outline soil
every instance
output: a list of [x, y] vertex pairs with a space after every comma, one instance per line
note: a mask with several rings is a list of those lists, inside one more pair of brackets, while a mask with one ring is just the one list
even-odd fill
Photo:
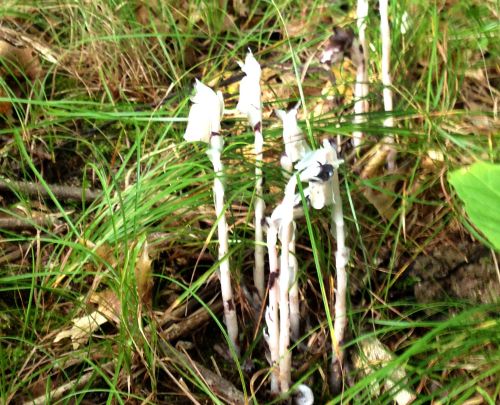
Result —
[[496, 264], [500, 261], [500, 254], [496, 254], [496, 263], [493, 257], [492, 251], [479, 244], [468, 242], [462, 242], [453, 247], [440, 245], [428, 254], [418, 256], [409, 274], [417, 280], [414, 286], [414, 294], [417, 301], [421, 303], [426, 303], [450, 299], [465, 300], [475, 304], [483, 304], [499, 302], [500, 292], [500, 283], [498, 269]]

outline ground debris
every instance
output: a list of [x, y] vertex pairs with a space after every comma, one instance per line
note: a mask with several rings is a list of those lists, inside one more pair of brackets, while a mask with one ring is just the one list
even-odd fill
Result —
[[76, 318], [72, 320], [73, 325], [70, 329], [66, 329], [58, 333], [54, 339], [54, 343], [57, 343], [66, 338], [71, 338], [73, 350], [77, 350], [81, 346], [87, 343], [93, 333], [102, 325], [109, 321], [108, 319], [98, 311], [93, 311], [92, 313]]
[[[377, 338], [366, 338], [359, 342], [359, 351], [353, 355], [353, 362], [355, 369], [360, 371], [363, 376], [369, 375], [373, 371], [386, 366], [395, 359], [395, 355], [388, 350]], [[401, 366], [396, 366], [385, 379], [384, 386], [386, 391], [391, 391], [394, 401], [399, 405], [406, 405], [410, 404], [416, 399], [416, 395], [404, 387], [406, 376], [405, 369]], [[374, 380], [371, 384], [371, 390], [373, 398], [379, 397], [381, 389], [378, 381]], [[393, 388], [397, 385], [400, 387], [397, 391]]]
[[[500, 295], [500, 285], [491, 251], [481, 245], [464, 241], [451, 248], [444, 244], [436, 245], [429, 253], [418, 255], [409, 274], [415, 278], [414, 293], [418, 302], [426, 303], [451, 299], [467, 300], [476, 304], [485, 304], [498, 302]], [[497, 254], [497, 261], [500, 255]]]

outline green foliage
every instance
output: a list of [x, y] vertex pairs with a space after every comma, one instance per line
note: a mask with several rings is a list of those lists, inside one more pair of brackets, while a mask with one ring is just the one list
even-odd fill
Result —
[[459, 169], [449, 174], [449, 181], [455, 189], [458, 195], [465, 205], [465, 209], [472, 222], [482, 231], [496, 249], [500, 251], [500, 165], [484, 162], [478, 162], [468, 167]]
[[[416, 303], [403, 287], [414, 258], [438, 244], [453, 216], [441, 193], [440, 172], [464, 158], [499, 160], [499, 149], [480, 131], [493, 131], [495, 86], [498, 54], [496, 5], [492, 0], [437, 4], [421, 0], [391, 2], [392, 53], [391, 68], [394, 84], [398, 171], [360, 180], [358, 161], [346, 146], [354, 128], [366, 131], [366, 150], [386, 135], [379, 79], [380, 45], [378, 11], [371, 9], [367, 23], [371, 55], [370, 111], [364, 124], [353, 125], [351, 92], [355, 70], [348, 60], [334, 72], [336, 81], [330, 92], [316, 56], [335, 24], [355, 27], [354, 2], [259, 1], [250, 3], [245, 17], [236, 16], [232, 1], [151, 2], [6, 0], [0, 3], [0, 25], [16, 29], [47, 44], [60, 61], [56, 66], [41, 57], [42, 75], [32, 82], [23, 77], [0, 77], [0, 102], [11, 106], [12, 116], [0, 116], [0, 170], [2, 178], [36, 182], [48, 190], [53, 183], [102, 190], [102, 197], [92, 202], [69, 202], [53, 194], [46, 198], [29, 196], [17, 190], [0, 195], [0, 216], [22, 218], [34, 226], [31, 230], [0, 229], [0, 403], [24, 402], [46, 393], [46, 403], [93, 402], [185, 403], [185, 391], [202, 403], [219, 400], [191, 363], [173, 364], [159, 350], [163, 337], [139, 305], [134, 287], [134, 270], [145, 239], [151, 246], [155, 312], [167, 314], [172, 300], [208, 309], [211, 295], [202, 295], [217, 271], [215, 226], [212, 194], [213, 172], [203, 147], [181, 143], [194, 77], [223, 91], [230, 109], [237, 100], [236, 63], [250, 47], [266, 68], [264, 113], [266, 204], [269, 210], [282, 198], [283, 179], [280, 171], [281, 131], [271, 111], [290, 107], [303, 98], [302, 127], [316, 143], [325, 136], [339, 137], [347, 163], [341, 169], [345, 218], [351, 252], [348, 351], [357, 351], [357, 342], [375, 336], [395, 354], [395, 360], [357, 379], [336, 399], [327, 390], [328, 355], [316, 359], [300, 353], [302, 344], [294, 346], [298, 364], [308, 366], [295, 380], [313, 385], [317, 403], [392, 403], [392, 391], [374, 399], [371, 383], [383, 383], [396, 367], [405, 367], [408, 379], [400, 385], [412, 390], [421, 388], [419, 402], [461, 403], [482, 397], [496, 403], [500, 386], [491, 376], [499, 372], [498, 305], [470, 308], [465, 304]], [[231, 231], [230, 251], [235, 283], [247, 285], [252, 266], [254, 185], [253, 132], [238, 117], [224, 117], [227, 210]], [[327, 349], [322, 343], [332, 327], [331, 299], [335, 242], [324, 213], [311, 212], [298, 226], [301, 290], [310, 327], [299, 342], [311, 343], [311, 353]], [[185, 339], [200, 345], [189, 353], [210, 369], [220, 368], [221, 374], [248, 395], [249, 403], [269, 403], [266, 384], [215, 354], [211, 347], [227, 338], [219, 314], [211, 311], [211, 325]], [[107, 324], [82, 347], [74, 351], [69, 340], [54, 344], [54, 335], [72, 326], [72, 320], [96, 308], [88, 297], [103, 291], [112, 291], [120, 298], [117, 312], [122, 325]], [[256, 328], [241, 293], [242, 347], [249, 347], [244, 359], [254, 361], [256, 378], [267, 365], [262, 337], [253, 340]], [[395, 201], [395, 217], [385, 222], [363, 197], [364, 188], [385, 193]], [[36, 215], [58, 217], [58, 226], [36, 223]], [[62, 399], [51, 398], [50, 390], [69, 386]], [[483, 211], [493, 216], [499, 204], [486, 208], [482, 195]], [[74, 384], [87, 374], [91, 378], [83, 385]], [[429, 163], [428, 154], [444, 158]], [[395, 189], [385, 187], [389, 181], [399, 186]]]

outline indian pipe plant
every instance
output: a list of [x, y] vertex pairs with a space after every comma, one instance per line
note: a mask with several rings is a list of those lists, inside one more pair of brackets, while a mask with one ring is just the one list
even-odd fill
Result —
[[[300, 338], [300, 312], [298, 263], [295, 246], [297, 222], [309, 208], [317, 210], [332, 207], [331, 228], [337, 240], [336, 264], [337, 274], [334, 333], [332, 337], [332, 366], [340, 365], [342, 360], [340, 344], [343, 340], [346, 323], [346, 286], [347, 280], [345, 269], [348, 257], [345, 239], [341, 197], [337, 170], [342, 161], [337, 158], [336, 147], [330, 140], [324, 140], [320, 148], [313, 150], [306, 140], [297, 122], [299, 103], [289, 111], [277, 110], [276, 115], [282, 120], [284, 149], [280, 162], [286, 184], [282, 201], [272, 211], [271, 215], [266, 218], [263, 196], [263, 148], [261, 94], [260, 85], [261, 68], [251, 51], [248, 51], [244, 63], [238, 63], [245, 74], [240, 84], [240, 97], [236, 110], [246, 115], [249, 123], [255, 134], [254, 148], [255, 158], [255, 242], [254, 285], [261, 299], [266, 296], [264, 255], [266, 245], [268, 256], [268, 301], [265, 313], [265, 324], [264, 337], [270, 353], [270, 390], [273, 395], [288, 395], [293, 383], [291, 379], [292, 353], [290, 343]], [[240, 356], [238, 325], [231, 281], [228, 228], [225, 216], [224, 177], [224, 168], [221, 158], [224, 142], [221, 132], [221, 120], [225, 109], [222, 94], [196, 80], [184, 139], [189, 142], [200, 141], [208, 144], [207, 154], [213, 166], [214, 174], [213, 189], [217, 222], [219, 275], [226, 328], [235, 355]], [[302, 383], [293, 389], [304, 398], [303, 404], [313, 404], [312, 391]], [[298, 187], [300, 182], [308, 185], [304, 188]], [[268, 236], [264, 242], [264, 227]]]
[[221, 92], [215, 93], [211, 88], [196, 79], [195, 88], [195, 93], [191, 99], [192, 105], [189, 114], [187, 128], [183, 139], [190, 142], [199, 141], [208, 143], [207, 155], [212, 163], [215, 175], [213, 187], [216, 217], [217, 215], [219, 274], [224, 312], [224, 317], [228, 335], [232, 343], [235, 354], [239, 356], [238, 325], [232, 288], [229, 257], [228, 226], [225, 216], [224, 201], [223, 165], [221, 159], [224, 142], [222, 135], [220, 123], [224, 109], [224, 100]]
[[254, 283], [261, 299], [264, 298], [265, 291], [264, 262], [265, 250], [263, 230], [263, 225], [265, 206], [263, 198], [263, 177], [262, 173], [263, 153], [262, 115], [260, 82], [261, 74], [261, 67], [249, 49], [244, 63], [238, 62], [239, 66], [246, 75], [240, 82], [240, 97], [237, 106], [238, 111], [246, 115], [250, 126], [254, 130], [255, 175], [255, 219], [254, 224], [255, 228]]

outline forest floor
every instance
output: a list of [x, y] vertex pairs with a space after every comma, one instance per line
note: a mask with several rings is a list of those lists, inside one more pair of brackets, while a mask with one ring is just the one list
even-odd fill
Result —
[[[292, 380], [312, 387], [316, 403], [500, 403], [500, 287], [499, 256], [469, 220], [446, 175], [477, 160], [500, 162], [498, 107], [500, 76], [499, 5], [494, 1], [393, 1], [389, 11], [392, 40], [391, 74], [393, 82], [395, 127], [390, 131], [382, 125], [386, 116], [382, 100], [379, 2], [372, 4], [365, 24], [369, 45], [369, 111], [362, 122], [354, 124], [353, 95], [356, 69], [348, 58], [330, 68], [318, 60], [335, 26], [356, 28], [355, 2], [248, 2], [210, 0], [205, 2], [56, 0], [47, 2], [4, 0], [0, 6], [0, 403], [77, 403], [88, 404], [277, 403], [269, 392], [269, 356], [263, 336], [263, 304], [256, 296], [252, 279], [254, 243], [253, 208], [255, 203], [253, 133], [241, 115], [223, 117], [225, 180], [230, 242], [230, 257], [242, 353], [237, 362], [228, 359], [217, 270], [217, 234], [212, 191], [213, 173], [204, 146], [182, 141], [195, 77], [223, 93], [227, 110], [236, 108], [241, 72], [238, 63], [250, 48], [262, 66], [262, 86], [266, 216], [282, 200], [285, 181], [279, 164], [283, 149], [281, 124], [273, 111], [292, 108], [300, 99], [299, 123], [311, 145], [318, 146], [323, 138], [333, 138], [345, 163], [339, 168], [348, 249], [348, 332], [342, 344], [346, 354], [342, 382], [336, 387], [330, 380], [336, 243], [327, 210], [310, 212], [310, 218], [296, 221], [302, 337], [292, 346]], [[389, 134], [395, 137], [396, 166], [369, 165]], [[352, 148], [353, 131], [365, 133], [360, 148]]]

